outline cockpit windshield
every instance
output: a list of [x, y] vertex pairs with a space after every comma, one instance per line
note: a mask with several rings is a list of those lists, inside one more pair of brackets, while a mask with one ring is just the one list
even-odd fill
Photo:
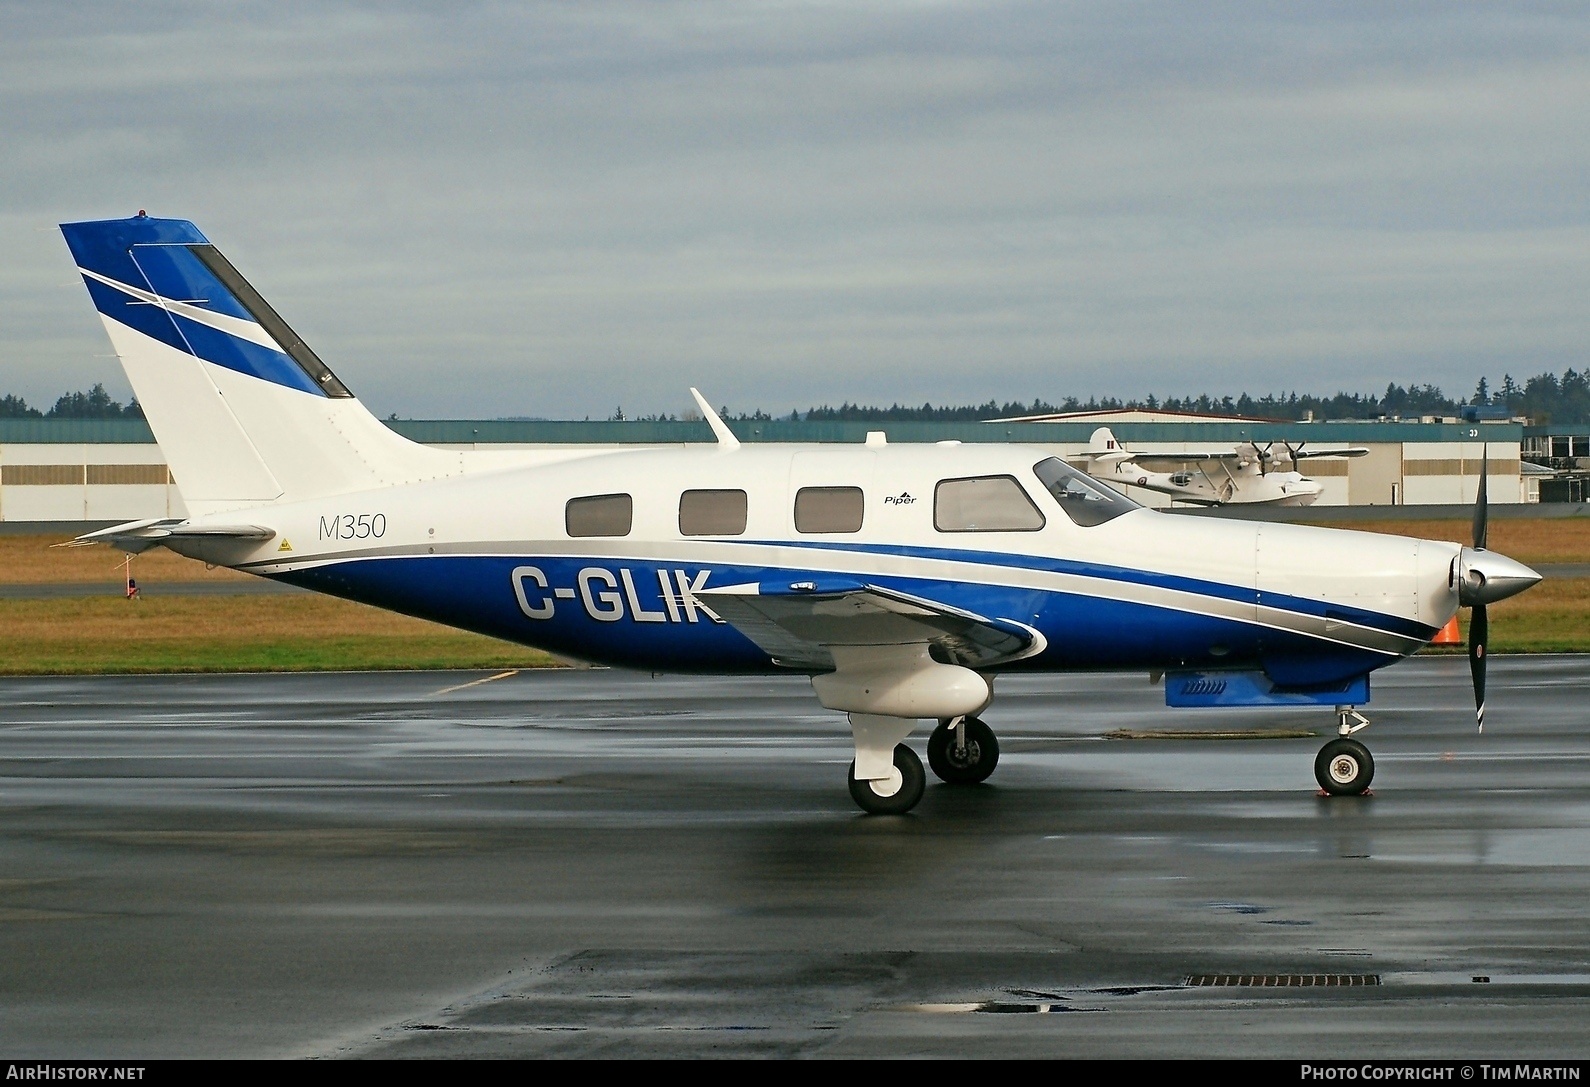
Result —
[[1100, 481], [1095, 480], [1073, 468], [1059, 458], [1050, 457], [1034, 465], [1034, 471], [1046, 490], [1057, 502], [1065, 514], [1077, 525], [1087, 527], [1101, 524], [1131, 510], [1143, 507]]

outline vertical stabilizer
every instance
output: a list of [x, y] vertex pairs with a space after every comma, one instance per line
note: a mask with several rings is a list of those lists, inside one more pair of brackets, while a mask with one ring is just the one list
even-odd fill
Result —
[[191, 222], [138, 216], [129, 219], [62, 224], [64, 236], [187, 506], [196, 514], [361, 490], [450, 474], [458, 470], [457, 457], [407, 441], [374, 418]]

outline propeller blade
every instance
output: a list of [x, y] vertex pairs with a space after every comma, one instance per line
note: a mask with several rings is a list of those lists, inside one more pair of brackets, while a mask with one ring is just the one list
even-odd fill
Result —
[[1482, 456], [1482, 471], [1480, 476], [1472, 525], [1473, 548], [1482, 550], [1486, 548], [1488, 517], [1487, 483], [1488, 475], [1488, 443]]
[[1488, 627], [1487, 607], [1483, 604], [1473, 605], [1469, 633], [1468, 654], [1475, 696], [1477, 725], [1479, 732], [1483, 733], [1485, 706], [1485, 681]]

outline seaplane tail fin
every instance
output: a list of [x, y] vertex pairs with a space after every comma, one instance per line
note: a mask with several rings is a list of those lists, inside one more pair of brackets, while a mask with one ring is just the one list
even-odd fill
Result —
[[191, 222], [140, 215], [128, 219], [62, 224], [65, 239], [190, 513], [195, 515], [357, 491], [451, 474], [459, 469], [457, 456], [408, 441], [377, 420]]

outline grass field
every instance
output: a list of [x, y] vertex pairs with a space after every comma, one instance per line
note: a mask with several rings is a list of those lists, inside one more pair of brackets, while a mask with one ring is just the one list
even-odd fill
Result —
[[[561, 662], [537, 650], [327, 596], [294, 594], [278, 596], [147, 596], [132, 602], [115, 595], [76, 598], [0, 600], [0, 674], [84, 674], [91, 673], [550, 667]], [[67, 537], [0, 537], [0, 584], [105, 583], [113, 588], [122, 578], [121, 553], [107, 547], [52, 547]], [[142, 587], [171, 582], [254, 580], [252, 576], [205, 565], [158, 548], [133, 558], [132, 573]]]
[[294, 595], [249, 597], [157, 596], [130, 602], [116, 597], [0, 601], [0, 674], [28, 674], [456, 668], [530, 668], [556, 665], [555, 659], [537, 650], [324, 596]]
[[[120, 551], [104, 545], [72, 547], [62, 546], [71, 536], [0, 536], [0, 584], [80, 583], [91, 582], [115, 583], [123, 579], [122, 563], [125, 557]], [[132, 559], [132, 575], [141, 582], [250, 580], [253, 576], [222, 568], [213, 568], [161, 548], [155, 548]]]
[[[111, 595], [81, 598], [0, 600], [0, 674], [62, 674], [147, 672], [549, 667], [560, 662], [540, 651], [341, 600], [319, 596], [151, 596], [132, 602]], [[1590, 652], [1590, 579], [1549, 580], [1520, 596], [1491, 607], [1491, 644], [1494, 652]], [[0, 584], [103, 583], [112, 587], [122, 578], [121, 554], [107, 547], [53, 548], [66, 537], [0, 536]], [[1590, 520], [1507, 520], [1492, 521], [1489, 544], [1496, 550], [1527, 563], [1590, 563]], [[250, 575], [219, 569], [157, 549], [133, 558], [132, 573], [144, 587], [166, 582], [249, 580]], [[1466, 541], [1469, 524], [1457, 521], [1368, 522], [1350, 527], [1436, 539]]]
[[[1590, 563], [1590, 518], [1495, 519], [1489, 521], [1487, 547], [1526, 564], [1557, 563]], [[1323, 527], [1357, 530], [1468, 544], [1471, 538], [1470, 521], [1442, 520], [1408, 520], [1322, 523]]]

